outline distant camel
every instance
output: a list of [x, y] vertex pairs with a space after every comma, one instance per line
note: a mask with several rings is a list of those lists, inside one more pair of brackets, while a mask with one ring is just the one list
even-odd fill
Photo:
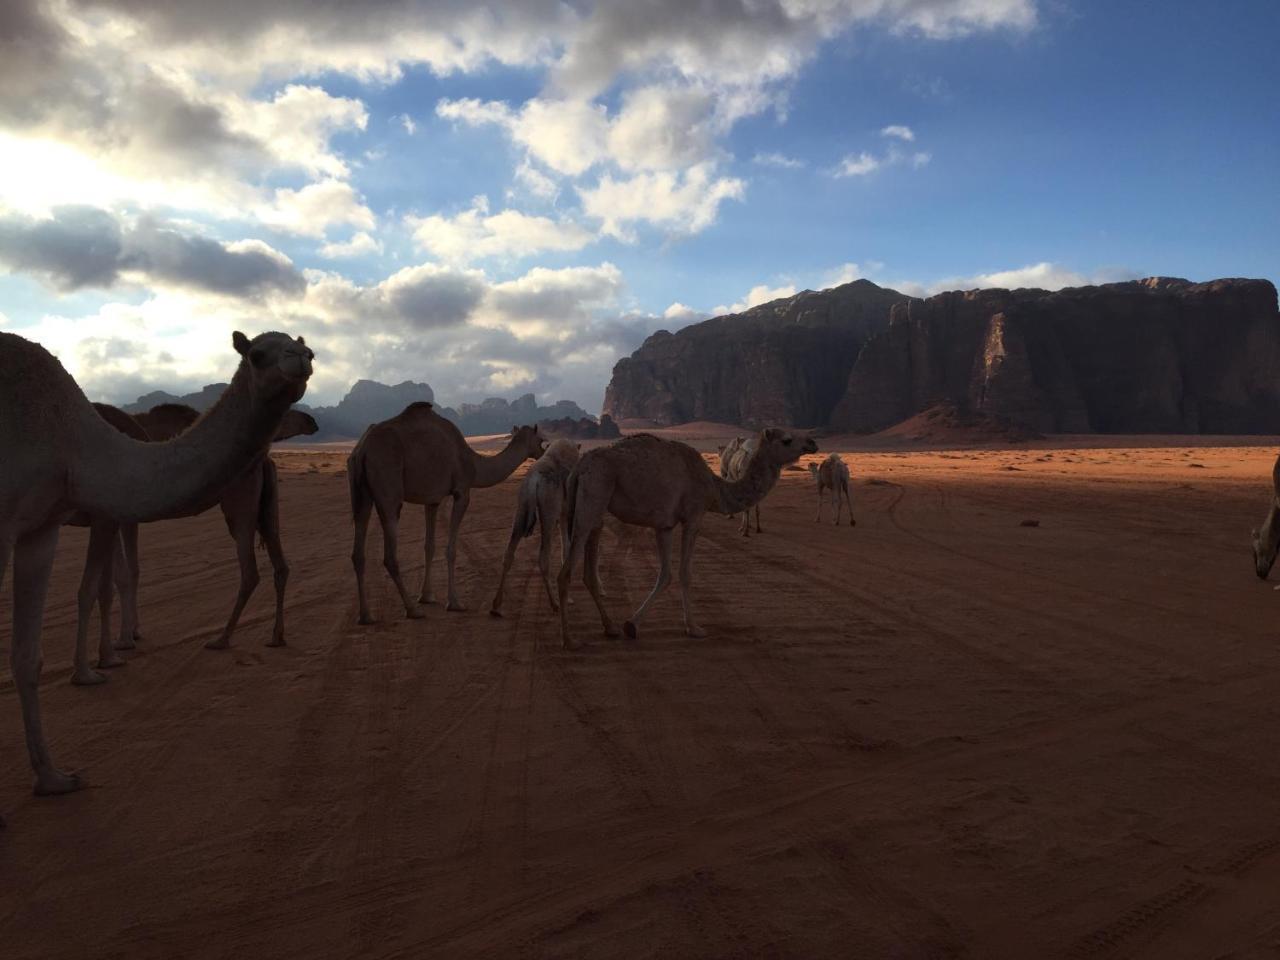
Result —
[[835, 524], [839, 526], [841, 509], [844, 503], [848, 504], [850, 526], [857, 525], [852, 513], [852, 505], [849, 492], [850, 473], [848, 467], [837, 453], [832, 453], [819, 465], [809, 463], [808, 468], [818, 484], [818, 506], [815, 521], [820, 523], [823, 503], [823, 492], [827, 489], [831, 489], [833, 505], [836, 509]]
[[[288, 407], [304, 395], [314, 355], [302, 340], [268, 332], [251, 340], [237, 331], [231, 339], [241, 361], [228, 389], [194, 428], [168, 444], [145, 444], [125, 436], [102, 419], [58, 361], [42, 347], [13, 334], [0, 333], [0, 547], [0, 582], [12, 552], [14, 559], [11, 664], [20, 701], [37, 794], [61, 794], [81, 788], [80, 776], [61, 772], [54, 766], [46, 743], [39, 704], [40, 640], [43, 610], [60, 527], [74, 510], [126, 524], [192, 513], [215, 503], [222, 490], [267, 447]], [[106, 539], [90, 557], [89, 583], [97, 582], [102, 566], [112, 564], [115, 541]]]
[[[272, 458], [265, 453], [237, 477], [223, 492], [220, 505], [228, 530], [235, 542], [240, 572], [239, 590], [229, 618], [221, 634], [205, 643], [206, 649], [226, 649], [244, 608], [260, 581], [254, 546], [254, 534], [259, 535], [272, 564], [276, 599], [276, 608], [273, 632], [266, 646], [284, 646], [284, 595], [290, 571], [282, 547], [279, 516], [278, 472]], [[161, 404], [135, 417], [154, 441], [163, 441], [182, 434], [196, 422], [200, 413], [186, 404]], [[272, 441], [280, 441], [317, 432], [319, 426], [309, 414], [291, 408], [284, 415]]]
[[[744, 476], [759, 444], [758, 438], [753, 437], [745, 439], [738, 438], [726, 448], [726, 452], [721, 459], [721, 477], [732, 482]], [[744, 511], [740, 532], [745, 537], [749, 537], [751, 532], [750, 523], [752, 508]], [[760, 521], [760, 507], [758, 501], [754, 506], [756, 533], [762, 532]]]
[[365, 589], [365, 543], [371, 512], [376, 507], [384, 536], [384, 567], [395, 584], [409, 618], [423, 617], [404, 585], [398, 565], [398, 523], [404, 502], [424, 505], [426, 525], [424, 581], [417, 603], [434, 603], [431, 576], [437, 511], [444, 498], [453, 497], [446, 551], [448, 611], [464, 610], [456, 595], [455, 568], [458, 532], [473, 488], [491, 487], [505, 480], [525, 459], [537, 459], [544, 451], [544, 443], [536, 426], [514, 427], [506, 448], [494, 456], [479, 455], [469, 447], [456, 425], [435, 413], [430, 402], [415, 402], [393, 418], [368, 427], [346, 462], [355, 530], [352, 561], [357, 581], [360, 624], [371, 624]]
[[[90, 527], [90, 537], [85, 566], [77, 598], [77, 631], [71, 683], [79, 685], [102, 683], [107, 678], [90, 666], [88, 652], [88, 631], [89, 619], [95, 599], [99, 605], [100, 629], [98, 668], [104, 669], [122, 666], [126, 663], [114, 650], [132, 648], [138, 632], [137, 605], [138, 562], [137, 557], [137, 523], [118, 524], [109, 518], [92, 516], [84, 511], [78, 511], [66, 520], [65, 525]], [[148, 439], [144, 430], [126, 413], [111, 405], [94, 403], [93, 407], [105, 421], [127, 436], [143, 442]], [[113, 644], [111, 637], [111, 610], [115, 588], [121, 593], [121, 628], [119, 639]], [[110, 566], [90, 560], [102, 557], [107, 549], [113, 550], [114, 558]]]
[[680, 577], [685, 633], [696, 638], [707, 635], [694, 621], [691, 606], [692, 556], [699, 528], [705, 511], [729, 514], [757, 504], [777, 483], [782, 467], [818, 449], [812, 438], [797, 438], [782, 429], [766, 429], [757, 437], [758, 451], [739, 480], [727, 481], [714, 475], [699, 453], [687, 445], [646, 434], [634, 435], [584, 454], [569, 479], [566, 510], [571, 546], [558, 575], [562, 643], [570, 650], [579, 646], [570, 636], [566, 603], [570, 578], [577, 561], [585, 559], [584, 580], [598, 608], [606, 636], [619, 635], [603, 605], [598, 576], [599, 541], [606, 511], [625, 523], [654, 528], [661, 571], [651, 593], [623, 627], [633, 640], [644, 612], [670, 581], [670, 557], [674, 525], [682, 524]]
[[1255, 528], [1251, 531], [1253, 551], [1255, 559], [1255, 569], [1258, 577], [1265, 580], [1268, 576], [1280, 548], [1280, 455], [1273, 466], [1272, 478], [1273, 482], [1273, 498], [1268, 513], [1263, 522], [1261, 530]]
[[517, 496], [517, 507], [497, 589], [490, 611], [493, 616], [501, 616], [505, 581], [520, 541], [533, 533], [535, 526], [540, 526], [539, 567], [553, 612], [559, 609], [550, 576], [551, 541], [559, 528], [567, 556], [567, 533], [562, 522], [566, 483], [571, 471], [578, 461], [580, 446], [566, 439], [558, 439], [551, 442], [546, 451], [529, 470], [521, 483]]

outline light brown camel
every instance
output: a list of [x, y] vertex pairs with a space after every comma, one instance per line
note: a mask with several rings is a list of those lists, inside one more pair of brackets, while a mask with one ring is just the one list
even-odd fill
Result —
[[[98, 667], [102, 669], [123, 666], [125, 661], [114, 651], [134, 647], [138, 629], [136, 588], [138, 572], [136, 523], [118, 524], [110, 518], [96, 518], [83, 511], [77, 511], [66, 521], [66, 525], [90, 527], [90, 537], [85, 567], [77, 598], [77, 631], [71, 683], [79, 685], [102, 683], [107, 678], [90, 666], [88, 652], [89, 619], [95, 600], [99, 606], [100, 628]], [[94, 403], [92, 408], [111, 426], [135, 440], [147, 440], [146, 433], [128, 414], [111, 405]], [[121, 629], [118, 641], [113, 644], [111, 637], [111, 609], [116, 588], [121, 594]], [[115, 557], [110, 564], [90, 564], [90, 557], [101, 557], [108, 548]], [[100, 567], [97, 581], [90, 580], [91, 571]]]
[[545, 452], [529, 470], [520, 485], [517, 496], [517, 507], [497, 589], [490, 611], [491, 615], [500, 617], [506, 577], [514, 559], [519, 542], [532, 534], [536, 526], [540, 526], [539, 568], [553, 612], [559, 609], [550, 576], [550, 561], [552, 540], [556, 531], [560, 529], [567, 556], [567, 537], [562, 520], [565, 490], [569, 474], [578, 461], [580, 445], [566, 439], [558, 439], [551, 442]]
[[848, 467], [837, 453], [831, 453], [820, 465], [809, 463], [808, 468], [818, 484], [818, 507], [815, 522], [821, 522], [824, 490], [831, 489], [833, 505], [836, 509], [835, 525], [839, 525], [841, 509], [844, 503], [848, 504], [850, 526], [857, 525], [853, 515], [849, 489], [850, 475]]
[[[725, 480], [734, 481], [744, 476], [759, 444], [758, 438], [738, 438], [728, 446], [720, 461], [721, 475]], [[745, 537], [749, 537], [751, 532], [750, 523], [752, 507], [744, 511], [740, 532]], [[758, 502], [754, 506], [756, 533], [762, 532], [760, 521], [760, 506]]]
[[634, 435], [584, 454], [569, 479], [566, 510], [571, 546], [558, 575], [562, 641], [566, 649], [578, 646], [569, 633], [567, 603], [569, 581], [577, 561], [584, 559], [584, 580], [598, 608], [606, 636], [619, 635], [605, 610], [597, 576], [600, 537], [606, 511], [625, 523], [654, 528], [661, 571], [652, 592], [624, 625], [628, 637], [636, 638], [641, 617], [670, 580], [670, 562], [673, 528], [682, 524], [680, 576], [685, 632], [697, 638], [707, 634], [694, 620], [691, 607], [692, 556], [699, 528], [705, 511], [729, 514], [758, 503], [776, 484], [782, 467], [818, 449], [812, 438], [800, 438], [784, 430], [770, 428], [759, 433], [757, 451], [740, 480], [727, 481], [714, 474], [697, 451], [687, 445], [646, 434]]
[[[220, 505], [228, 530], [235, 542], [240, 571], [239, 591], [231, 613], [222, 633], [205, 644], [206, 649], [226, 649], [244, 608], [260, 581], [254, 547], [255, 532], [259, 535], [272, 565], [276, 599], [275, 623], [267, 646], [284, 646], [284, 596], [290, 572], [280, 540], [278, 474], [272, 458], [265, 453], [241, 473], [223, 492]], [[162, 404], [136, 417], [153, 441], [163, 441], [181, 434], [195, 422], [199, 415], [195, 409], [182, 404]], [[318, 425], [308, 413], [291, 409], [286, 412], [272, 440], [276, 441], [317, 433]]]
[[[81, 777], [56, 770], [49, 754], [39, 707], [40, 639], [42, 615], [59, 529], [64, 520], [77, 510], [126, 524], [192, 513], [215, 503], [224, 487], [266, 448], [287, 408], [304, 394], [314, 354], [303, 342], [279, 333], [265, 333], [251, 340], [236, 331], [232, 343], [242, 359], [228, 389], [201, 421], [183, 436], [165, 444], [145, 444], [125, 436], [102, 419], [58, 361], [42, 347], [12, 334], [0, 333], [0, 505], [0, 581], [12, 552], [14, 600], [11, 663], [21, 705], [36, 794], [66, 793], [82, 787]], [[115, 541], [106, 541], [87, 574], [92, 584], [111, 560]]]
[[466, 511], [472, 488], [490, 487], [506, 479], [525, 459], [537, 459], [544, 451], [544, 443], [536, 426], [513, 427], [511, 439], [502, 452], [489, 457], [474, 452], [453, 423], [435, 413], [429, 402], [415, 402], [393, 418], [368, 427], [348, 459], [347, 468], [355, 530], [352, 559], [357, 581], [360, 624], [371, 624], [365, 589], [365, 543], [371, 512], [376, 507], [383, 533], [384, 565], [400, 595], [408, 618], [424, 616], [405, 588], [398, 564], [398, 524], [403, 503], [424, 504], [426, 524], [424, 581], [417, 603], [434, 603], [431, 576], [437, 511], [444, 498], [453, 497], [446, 551], [448, 610], [464, 610], [456, 595], [455, 568], [458, 531]]
[[1252, 544], [1255, 561], [1255, 571], [1260, 579], [1267, 579], [1280, 547], [1280, 455], [1273, 465], [1272, 479], [1273, 483], [1273, 498], [1269, 509], [1260, 529], [1251, 530]]

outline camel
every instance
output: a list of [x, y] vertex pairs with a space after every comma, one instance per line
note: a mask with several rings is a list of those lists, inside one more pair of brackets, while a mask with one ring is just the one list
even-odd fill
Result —
[[[231, 338], [241, 362], [226, 392], [189, 432], [165, 444], [145, 444], [123, 435], [96, 413], [74, 380], [45, 348], [15, 335], [0, 332], [0, 493], [0, 581], [12, 553], [14, 595], [11, 664], [19, 696], [36, 795], [69, 793], [84, 785], [81, 776], [56, 769], [48, 750], [39, 703], [39, 680], [42, 664], [40, 637], [44, 604], [60, 526], [76, 510], [120, 523], [134, 523], [197, 512], [216, 502], [223, 489], [266, 448], [287, 408], [304, 395], [314, 355], [304, 342], [279, 333], [264, 333], [251, 340], [238, 331]], [[97, 582], [104, 564], [111, 564], [115, 541], [108, 540], [89, 558], [86, 573], [90, 583]]]
[[578, 461], [580, 445], [565, 439], [557, 439], [550, 443], [545, 452], [530, 469], [521, 483], [517, 496], [517, 507], [497, 589], [490, 611], [491, 615], [500, 618], [506, 578], [520, 541], [533, 533], [535, 526], [540, 525], [541, 533], [538, 564], [553, 612], [559, 609], [550, 576], [550, 561], [552, 538], [559, 527], [567, 556], [567, 536], [562, 521], [565, 490], [569, 474]]
[[431, 576], [437, 512], [445, 497], [453, 498], [445, 556], [447, 569], [447, 610], [464, 611], [456, 595], [455, 568], [458, 532], [470, 500], [471, 489], [493, 486], [508, 478], [526, 459], [538, 459], [544, 451], [544, 442], [536, 426], [513, 427], [511, 438], [503, 451], [491, 457], [478, 454], [468, 446], [456, 425], [435, 413], [430, 402], [415, 402], [391, 419], [369, 426], [346, 462], [355, 530], [351, 559], [356, 574], [360, 624], [372, 624], [365, 589], [365, 544], [371, 511], [376, 508], [383, 533], [384, 565], [398, 591], [408, 618], [417, 619], [424, 615], [411, 598], [402, 580], [398, 562], [398, 522], [404, 502], [424, 505], [426, 522], [424, 579], [417, 604], [434, 603]]
[[852, 514], [852, 505], [849, 492], [850, 473], [848, 467], [837, 453], [831, 453], [820, 465], [809, 463], [808, 468], [818, 484], [818, 511], [814, 522], [820, 522], [823, 503], [823, 492], [827, 489], [831, 489], [833, 505], [836, 509], [835, 525], [839, 525], [842, 506], [847, 502], [849, 511], [849, 526], [855, 526], [856, 522]]
[[1280, 550], [1280, 455], [1273, 466], [1272, 478], [1273, 482], [1273, 498], [1267, 515], [1260, 529], [1251, 530], [1256, 575], [1261, 579], [1266, 580]]
[[628, 637], [636, 640], [640, 621], [648, 608], [670, 581], [672, 535], [675, 524], [682, 524], [680, 579], [685, 633], [695, 638], [707, 635], [695, 622], [691, 607], [692, 557], [699, 528], [706, 510], [729, 515], [759, 502], [777, 483], [782, 467], [818, 449], [812, 438], [799, 438], [785, 430], [770, 428], [759, 433], [756, 452], [742, 477], [730, 482], [714, 475], [699, 453], [685, 444], [640, 433], [585, 453], [569, 478], [566, 511], [571, 546], [558, 575], [562, 644], [570, 650], [580, 646], [570, 635], [566, 602], [570, 578], [578, 559], [584, 559], [584, 581], [598, 609], [606, 636], [619, 635], [604, 607], [597, 574], [600, 536], [606, 511], [623, 522], [654, 528], [661, 572], [652, 591], [623, 627]]
[[[91, 528], [84, 572], [78, 593], [77, 635], [71, 682], [77, 685], [90, 685], [104, 682], [107, 677], [90, 667], [88, 653], [88, 621], [96, 598], [100, 615], [99, 670], [125, 665], [115, 650], [134, 648], [139, 634], [137, 600], [138, 561], [137, 556], [137, 523], [118, 524], [109, 518], [95, 518], [83, 511], [76, 511], [64, 524]], [[106, 422], [132, 439], [146, 441], [146, 434], [130, 415], [111, 405], [94, 402], [93, 408]], [[122, 603], [120, 637], [113, 645], [111, 638], [111, 610], [115, 589], [120, 591]], [[102, 557], [109, 548], [113, 556], [111, 564], [90, 564], [90, 557]], [[100, 567], [98, 580], [90, 581], [91, 571]]]
[[[272, 459], [265, 451], [262, 456], [241, 473], [223, 492], [220, 505], [228, 530], [235, 542], [240, 571], [240, 585], [232, 611], [221, 634], [205, 644], [206, 649], [227, 649], [242, 612], [260, 580], [254, 549], [254, 534], [259, 534], [272, 564], [276, 599], [275, 621], [269, 647], [284, 646], [284, 595], [290, 571], [281, 544], [279, 515], [278, 472]], [[163, 441], [179, 435], [200, 417], [196, 409], [180, 404], [161, 404], [136, 417], [153, 441]], [[296, 436], [315, 434], [319, 427], [308, 413], [290, 409], [284, 415], [272, 441], [280, 441]]]
[[[758, 447], [758, 438], [737, 438], [727, 446], [720, 462], [721, 477], [730, 481], [737, 480], [743, 476]], [[749, 507], [744, 513], [740, 531], [744, 537], [749, 537], [751, 532], [750, 525], [751, 510]], [[762, 532], [760, 521], [760, 507], [758, 501], [754, 506], [756, 534]]]

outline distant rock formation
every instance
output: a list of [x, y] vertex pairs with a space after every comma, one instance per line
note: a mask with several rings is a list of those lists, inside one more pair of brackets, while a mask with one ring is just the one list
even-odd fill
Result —
[[819, 292], [807, 291], [735, 314], [714, 318], [672, 333], [663, 330], [651, 335], [633, 355], [616, 363], [602, 409], [616, 420], [643, 418], [663, 425], [702, 420], [757, 426], [772, 424], [815, 426], [826, 424], [846, 389], [850, 370], [865, 340], [888, 327], [890, 308], [907, 300], [904, 295], [863, 280]]
[[849, 375], [846, 390], [831, 415], [831, 429], [864, 432], [880, 430], [944, 402], [964, 412], [1004, 418], [1046, 433], [1280, 433], [1280, 317], [1274, 285], [1262, 280], [1224, 279], [1199, 284], [1176, 278], [1151, 278], [1139, 281], [1057, 290], [980, 290], [947, 293], [894, 306], [889, 326], [866, 342]]
[[[320, 426], [320, 432], [308, 439], [312, 442], [358, 438], [370, 424], [394, 417], [412, 402], [435, 402], [434, 392], [428, 384], [406, 381], [396, 385], [387, 385], [371, 380], [363, 379], [356, 382], [337, 405], [313, 407], [300, 403], [296, 407], [311, 414]], [[549, 406], [538, 406], [534, 394], [526, 394], [513, 401], [493, 397], [478, 404], [463, 403], [457, 409], [437, 406], [437, 412], [457, 424], [465, 435], [477, 435], [509, 432], [512, 426], [566, 418], [578, 419], [588, 417], [587, 413], [575, 403], [563, 400]], [[143, 412], [162, 403], [182, 403], [201, 411], [211, 406], [227, 387], [226, 383], [208, 385], [198, 392], [178, 397], [163, 391], [152, 391], [123, 408], [128, 412]]]
[[616, 439], [622, 435], [617, 423], [607, 414], [603, 414], [598, 422], [589, 416], [576, 419], [569, 417], [552, 420], [542, 420], [537, 423], [541, 432], [548, 437], [572, 439]]

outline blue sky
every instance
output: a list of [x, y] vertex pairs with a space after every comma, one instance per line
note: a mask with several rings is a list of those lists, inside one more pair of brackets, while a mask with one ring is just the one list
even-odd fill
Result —
[[229, 332], [276, 328], [306, 334], [321, 355], [311, 399], [335, 401], [356, 377], [427, 380], [448, 403], [529, 392], [598, 409], [612, 364], [651, 332], [802, 290], [862, 277], [915, 294], [985, 285], [1059, 286], [1151, 275], [1280, 277], [1280, 70], [1273, 64], [1280, 10], [1274, 3], [1166, 3], [1160, 10], [1080, 0], [759, 0], [473, 4], [444, 0], [382, 0], [319, 20], [302, 0], [178, 2], [156, 11], [120, 0], [52, 7], [21, 0], [0, 18], [0, 96], [0, 325], [48, 344], [94, 398], [122, 400], [154, 387], [189, 389], [230, 372]]

